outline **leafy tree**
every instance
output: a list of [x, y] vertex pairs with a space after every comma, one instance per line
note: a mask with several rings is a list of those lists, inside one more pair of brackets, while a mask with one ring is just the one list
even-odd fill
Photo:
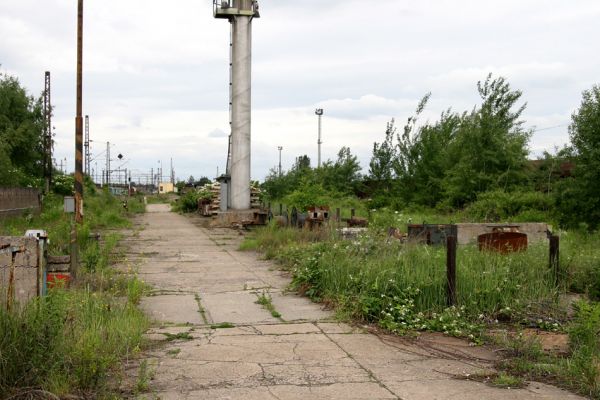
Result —
[[387, 123], [384, 142], [379, 143], [375, 142], [373, 146], [373, 154], [369, 166], [369, 178], [374, 181], [378, 189], [382, 188], [385, 190], [390, 187], [393, 176], [393, 163], [397, 156], [397, 148], [394, 142], [396, 134], [395, 120], [393, 119]]
[[212, 180], [207, 177], [203, 176], [196, 182], [196, 186], [201, 187], [205, 186], [205, 185], [213, 183], [212, 182]]
[[448, 166], [448, 155], [447, 148], [455, 137], [456, 131], [460, 125], [461, 117], [449, 110], [442, 113], [440, 120], [433, 124], [427, 123], [417, 128], [418, 117], [423, 112], [431, 94], [427, 94], [419, 103], [415, 116], [409, 118], [402, 135], [398, 135], [398, 156], [394, 164], [395, 173], [398, 177], [399, 191], [402, 198], [407, 202], [433, 207], [444, 198], [443, 182]]
[[0, 186], [36, 186], [40, 184], [43, 171], [42, 161], [43, 151], [43, 120], [41, 100], [28, 95], [26, 91], [16, 78], [0, 73]]
[[190, 176], [187, 181], [187, 184], [192, 185], [196, 184], [195, 183], [195, 179], [193, 175], [190, 175]]
[[525, 104], [515, 108], [522, 95], [522, 91], [512, 90], [504, 78], [492, 79], [491, 73], [484, 82], [478, 82], [478, 90], [483, 102], [479, 109], [475, 108], [470, 114], [464, 114], [455, 136], [448, 148], [449, 158], [448, 163], [449, 167], [443, 185], [450, 204], [457, 206], [462, 206], [475, 199], [478, 193], [494, 189], [509, 189], [523, 183], [525, 179], [524, 169], [528, 153], [527, 146], [531, 133], [522, 129], [523, 121], [519, 119], [526, 106]]
[[306, 155], [303, 155], [296, 158], [294, 165], [292, 168], [292, 171], [299, 172], [301, 172], [311, 168], [311, 162], [310, 158]]
[[351, 194], [356, 190], [361, 180], [361, 167], [356, 156], [352, 154], [350, 148], [344, 146], [339, 150], [337, 160], [333, 162], [329, 160], [322, 164], [320, 169], [315, 170], [315, 183], [322, 184], [328, 191], [335, 192], [342, 194]]
[[562, 222], [566, 225], [574, 225], [580, 223], [586, 223], [590, 229], [597, 229], [600, 225], [600, 93], [600, 86], [594, 85], [591, 89], [583, 92], [581, 106], [572, 116], [572, 121], [569, 128], [570, 137], [573, 145], [575, 166], [573, 180], [563, 182], [558, 197], [558, 207], [562, 212]]

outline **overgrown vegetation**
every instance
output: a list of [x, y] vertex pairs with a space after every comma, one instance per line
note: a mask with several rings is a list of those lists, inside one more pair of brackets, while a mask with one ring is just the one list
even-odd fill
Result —
[[[142, 336], [148, 325], [148, 320], [136, 307], [147, 286], [137, 279], [132, 267], [130, 273], [119, 273], [110, 266], [120, 257], [117, 247], [119, 234], [102, 232], [100, 243], [89, 236], [90, 232], [129, 227], [128, 214], [144, 211], [141, 199], [130, 199], [128, 203], [129, 212], [124, 209], [120, 200], [103, 191], [97, 192], [88, 185], [85, 198], [85, 224], [78, 229], [81, 269], [77, 282], [71, 289], [51, 288], [47, 297], [39, 298], [10, 313], [0, 309], [0, 392], [15, 398], [28, 398], [48, 392], [58, 396], [77, 395], [87, 398], [108, 398], [113, 386], [117, 384], [121, 360], [139, 352], [143, 343]], [[0, 235], [22, 235], [27, 228], [45, 228], [50, 234], [50, 254], [66, 254], [69, 242], [70, 217], [62, 212], [62, 199], [54, 194], [45, 198], [43, 212], [38, 216], [29, 215], [4, 221], [0, 227]]]
[[507, 357], [499, 366], [514, 375], [522, 376], [532, 380], [541, 380], [556, 383], [594, 399], [600, 399], [600, 344], [598, 340], [598, 333], [600, 329], [600, 304], [583, 301], [575, 305], [576, 314], [568, 329], [569, 341], [569, 354], [563, 355], [544, 352], [539, 341], [533, 338], [520, 337], [510, 338], [506, 337], [497, 339], [497, 343], [504, 349]]
[[42, 99], [30, 96], [15, 77], [0, 73], [0, 186], [40, 187], [43, 171], [43, 140], [42, 136], [43, 126]]
[[[413, 331], [434, 331], [467, 338], [476, 343], [484, 343], [488, 328], [500, 329], [508, 326], [512, 329], [534, 328], [549, 331], [567, 331], [571, 334], [572, 354], [551, 359], [556, 368], [585, 368], [592, 368], [600, 353], [591, 343], [598, 340], [599, 329], [592, 310], [599, 305], [579, 306], [576, 319], [572, 324], [567, 316], [567, 311], [559, 300], [562, 293], [568, 290], [596, 299], [597, 282], [590, 278], [598, 273], [597, 252], [600, 242], [599, 234], [588, 235], [584, 241], [579, 234], [563, 235], [559, 286], [555, 286], [554, 275], [548, 266], [548, 249], [546, 244], [531, 244], [527, 251], [505, 255], [479, 251], [476, 246], [459, 246], [457, 258], [457, 305], [448, 308], [446, 290], [446, 247], [403, 243], [394, 238], [388, 238], [385, 231], [391, 222], [403, 226], [412, 219], [420, 219], [425, 216], [379, 211], [371, 214], [372, 225], [368, 232], [351, 240], [341, 240], [332, 228], [312, 231], [278, 227], [274, 224], [257, 230], [241, 245], [245, 250], [258, 249], [268, 258], [277, 260], [293, 274], [292, 287], [316, 301], [332, 305], [341, 317], [375, 324], [387, 330], [401, 334]], [[522, 372], [507, 368], [508, 374], [497, 377], [497, 385], [510, 386], [519, 380]], [[578, 392], [596, 390], [589, 378], [576, 377], [569, 372], [569, 379], [576, 379]], [[585, 343], [585, 350], [575, 350], [574, 343]]]
[[339, 203], [341, 199], [364, 198], [369, 209], [389, 208], [398, 211], [427, 209], [451, 215], [467, 211], [462, 217], [482, 222], [511, 221], [547, 221], [565, 228], [581, 228], [592, 230], [600, 225], [598, 181], [600, 134], [600, 86], [584, 92], [581, 107], [573, 115], [569, 130], [573, 146], [547, 153], [540, 160], [529, 160], [528, 142], [533, 131], [524, 129], [522, 92], [512, 88], [504, 78], [490, 76], [476, 85], [481, 102], [470, 111], [458, 112], [449, 109], [443, 112], [437, 121], [420, 121], [431, 95], [427, 94], [418, 104], [415, 114], [409, 117], [402, 129], [397, 129], [394, 119], [388, 123], [383, 141], [374, 143], [368, 175], [363, 176], [357, 159], [346, 146], [341, 149], [335, 162], [327, 161], [319, 168], [312, 168], [308, 156], [300, 156], [290, 170], [281, 174], [272, 169], [262, 186], [268, 200], [273, 204], [278, 202], [303, 210], [312, 205]]

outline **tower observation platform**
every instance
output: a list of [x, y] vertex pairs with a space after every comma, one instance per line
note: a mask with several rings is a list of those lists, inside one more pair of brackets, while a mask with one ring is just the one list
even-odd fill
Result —
[[236, 16], [244, 16], [256, 18], [260, 18], [258, 2], [251, 0], [213, 0], [213, 14], [215, 18], [228, 19], [230, 20]]

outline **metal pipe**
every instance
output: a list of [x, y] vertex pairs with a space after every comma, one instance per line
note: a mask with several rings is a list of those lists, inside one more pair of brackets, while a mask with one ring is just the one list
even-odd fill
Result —
[[[235, 210], [245, 210], [250, 208], [251, 150], [251, 54], [252, 32], [251, 16], [237, 15], [232, 21], [232, 69], [232, 127], [231, 182], [231, 208]], [[238, 0], [238, 8], [252, 10], [252, 2], [247, 0]]]

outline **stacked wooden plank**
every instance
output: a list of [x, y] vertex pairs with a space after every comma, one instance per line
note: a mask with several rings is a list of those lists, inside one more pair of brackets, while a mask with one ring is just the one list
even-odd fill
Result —
[[[218, 214], [221, 210], [220, 209], [220, 205], [221, 201], [220, 198], [221, 182], [213, 182], [215, 183], [207, 184], [199, 190], [210, 192], [211, 194], [210, 212], [214, 215]], [[251, 186], [251, 209], [260, 209], [261, 207], [260, 194], [261, 196], [261, 190], [257, 187]]]

